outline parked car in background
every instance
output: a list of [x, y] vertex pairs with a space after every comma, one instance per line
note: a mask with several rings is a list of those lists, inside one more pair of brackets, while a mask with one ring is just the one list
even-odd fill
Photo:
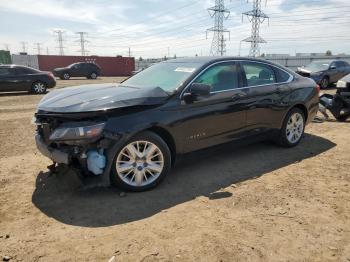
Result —
[[350, 73], [350, 66], [348, 62], [339, 60], [321, 60], [319, 61], [313, 61], [308, 65], [304, 67], [298, 68], [297, 73], [305, 77], [309, 77], [313, 79], [323, 89], [328, 88], [329, 84], [336, 83], [340, 79], [346, 75]]
[[48, 88], [53, 88], [56, 84], [55, 78], [51, 72], [46, 72], [40, 71], [36, 69], [28, 67], [15, 65], [0, 65], [0, 91], [27, 91], [38, 94], [45, 94]]
[[120, 84], [89, 85], [78, 87], [61, 89], [51, 92], [42, 99], [35, 115], [35, 122], [37, 126], [36, 142], [38, 149], [55, 163], [77, 167], [88, 176], [99, 176], [103, 182], [109, 181], [113, 184], [128, 190], [137, 191], [147, 190], [159, 184], [169, 171], [178, 155], [239, 139], [265, 134], [283, 147], [292, 147], [297, 145], [303, 137], [305, 125], [312, 121], [318, 110], [319, 96], [319, 88], [313, 80], [303, 77], [279, 65], [259, 59], [227, 57], [198, 57], [170, 60], [156, 64], [131, 77]]
[[85, 77], [89, 79], [95, 79], [99, 76], [101, 75], [101, 69], [97, 64], [85, 62], [78, 62], [80, 63], [75, 63], [63, 68], [57, 68], [53, 70], [53, 74], [61, 79], [67, 80], [71, 78], [72, 77]]

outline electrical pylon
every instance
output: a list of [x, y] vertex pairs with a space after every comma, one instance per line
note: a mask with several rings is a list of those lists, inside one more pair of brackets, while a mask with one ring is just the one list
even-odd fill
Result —
[[253, 0], [253, 10], [243, 13], [243, 15], [247, 16], [252, 25], [251, 36], [241, 41], [246, 42], [250, 42], [251, 44], [250, 53], [249, 51], [249, 56], [255, 57], [260, 55], [260, 49], [259, 44], [262, 43], [266, 43], [266, 41], [259, 35], [260, 31], [260, 24], [262, 24], [265, 20], [270, 18], [261, 10], [261, 0]]
[[210, 50], [211, 55], [221, 55], [221, 56], [225, 55], [226, 51], [226, 43], [225, 45], [226, 40], [224, 35], [226, 34], [224, 33], [229, 33], [229, 37], [230, 39], [230, 34], [229, 30], [225, 29], [224, 26], [224, 20], [228, 18], [230, 14], [229, 10], [225, 8], [224, 0], [215, 0], [215, 6], [212, 7], [208, 9], [210, 16], [214, 18], [214, 26], [211, 28], [207, 29], [206, 33], [208, 38], [208, 31], [212, 32], [214, 33], [211, 48], [211, 52]]

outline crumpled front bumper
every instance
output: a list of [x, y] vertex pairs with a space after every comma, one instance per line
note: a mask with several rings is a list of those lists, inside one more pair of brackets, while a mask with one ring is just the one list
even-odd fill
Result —
[[50, 159], [55, 162], [60, 164], [64, 164], [68, 165], [70, 162], [70, 157], [68, 153], [52, 148], [46, 145], [43, 140], [39, 134], [36, 134], [35, 137], [36, 145], [38, 149], [42, 154]]

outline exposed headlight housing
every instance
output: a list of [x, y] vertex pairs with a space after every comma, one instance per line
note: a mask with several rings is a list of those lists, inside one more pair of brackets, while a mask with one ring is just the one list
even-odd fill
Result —
[[347, 86], [347, 82], [340, 80], [337, 82], [337, 87], [340, 88], [346, 88]]
[[105, 126], [105, 123], [97, 123], [95, 124], [91, 124], [83, 126], [74, 126], [74, 124], [71, 125], [73, 126], [61, 126], [54, 130], [49, 139], [52, 141], [64, 141], [81, 140], [97, 138], [100, 136]]

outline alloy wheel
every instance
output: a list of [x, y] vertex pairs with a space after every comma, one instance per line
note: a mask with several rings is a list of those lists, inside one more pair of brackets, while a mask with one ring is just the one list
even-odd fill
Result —
[[146, 141], [134, 141], [123, 148], [119, 153], [116, 160], [116, 166], [117, 174], [121, 180], [130, 186], [135, 186], [139, 187], [146, 186], [150, 184], [156, 180], [161, 174], [163, 170], [164, 166], [164, 157], [162, 152], [156, 144]]
[[45, 84], [40, 82], [36, 82], [38, 83], [35, 83], [33, 88], [35, 93], [40, 94], [45, 92], [46, 90]]
[[298, 142], [301, 138], [303, 134], [304, 128], [304, 119], [302, 115], [298, 112], [296, 112], [292, 114], [288, 120], [286, 129], [286, 133], [287, 139], [290, 143], [294, 144]]
[[96, 79], [97, 78], [97, 74], [96, 73], [92, 73], [90, 77], [92, 78], [90, 79]]
[[67, 80], [71, 77], [70, 76], [68, 73], [65, 73], [63, 76], [64, 79]]

